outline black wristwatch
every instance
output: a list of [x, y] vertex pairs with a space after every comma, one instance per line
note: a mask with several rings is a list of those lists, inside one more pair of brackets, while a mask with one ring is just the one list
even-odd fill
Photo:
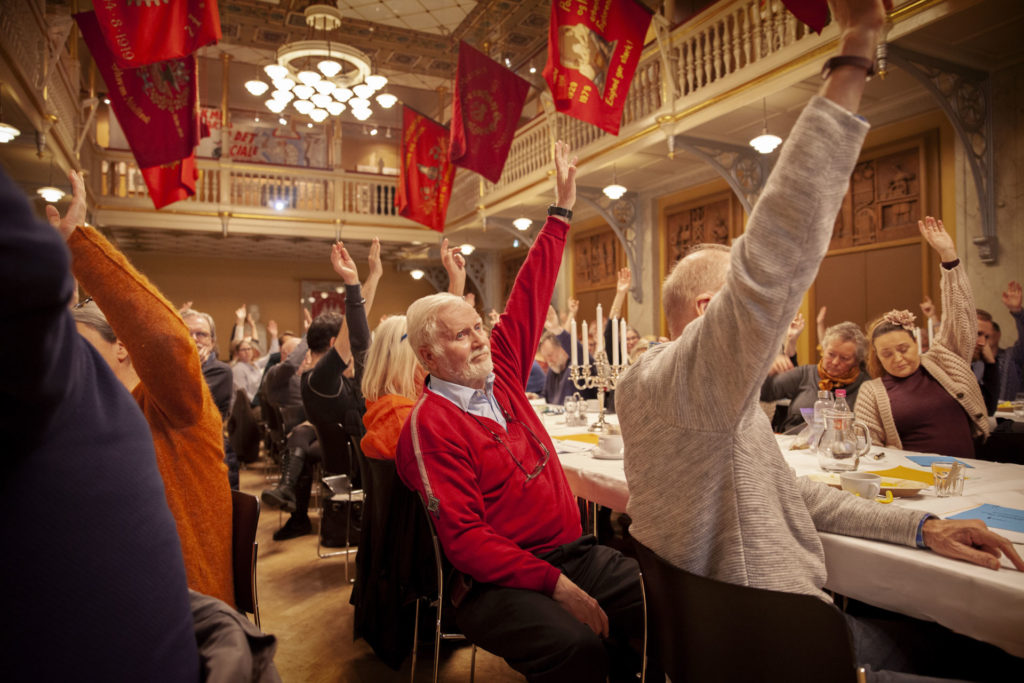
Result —
[[827, 79], [833, 70], [838, 67], [845, 66], [854, 66], [865, 70], [867, 79], [875, 75], [874, 61], [866, 57], [849, 55], [840, 55], [828, 59], [824, 64], [821, 73], [822, 80]]
[[567, 220], [572, 220], [573, 214], [572, 210], [563, 208], [555, 205], [550, 205], [547, 210], [547, 216], [558, 216], [566, 219]]

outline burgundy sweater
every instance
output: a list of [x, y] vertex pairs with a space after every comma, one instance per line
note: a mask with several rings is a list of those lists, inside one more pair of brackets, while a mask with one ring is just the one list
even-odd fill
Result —
[[[491, 335], [491, 349], [495, 375], [494, 394], [499, 404], [514, 418], [505, 428], [483, 416], [475, 419], [446, 398], [425, 389], [403, 428], [395, 460], [401, 480], [428, 501], [442, 546], [453, 566], [477, 581], [552, 594], [561, 570], [535, 556], [579, 538], [581, 529], [578, 509], [550, 439], [524, 392], [562, 258], [568, 225], [549, 217], [520, 271], [503, 314]], [[550, 452], [548, 463], [537, 477], [525, 481], [543, 458], [544, 447]], [[522, 466], [521, 470], [492, 434], [497, 434]]]

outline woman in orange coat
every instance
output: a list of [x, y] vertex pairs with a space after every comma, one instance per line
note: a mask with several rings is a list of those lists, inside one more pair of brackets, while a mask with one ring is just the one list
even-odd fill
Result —
[[198, 348], [176, 308], [95, 229], [85, 226], [85, 190], [81, 177], [73, 171], [70, 177], [75, 196], [63, 219], [52, 205], [47, 207], [48, 220], [63, 234], [73, 257], [72, 272], [94, 301], [75, 308], [77, 329], [112, 367], [116, 376], [132, 393], [149, 425], [169, 507], [176, 522], [190, 588], [234, 605], [232, 559], [232, 508], [223, 448], [221, 416], [202, 376]]

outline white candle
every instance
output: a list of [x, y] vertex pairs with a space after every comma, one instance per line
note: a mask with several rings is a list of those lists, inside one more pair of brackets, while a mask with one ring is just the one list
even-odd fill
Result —
[[594, 332], [596, 339], [596, 351], [601, 351], [603, 348], [603, 332], [604, 328], [602, 320], [602, 307], [600, 303], [598, 303], [596, 309], [596, 326]]
[[620, 349], [619, 344], [619, 328], [617, 319], [614, 318], [610, 319], [612, 335], [612, 365], [619, 365], [619, 353]]
[[589, 358], [588, 321], [583, 321], [582, 326], [582, 343], [583, 363], [585, 374], [589, 374], [589, 367], [590, 363]]
[[629, 364], [629, 355], [627, 339], [627, 334], [628, 326], [625, 320], [623, 318], [620, 322], [621, 329], [620, 332], [620, 338], [622, 347], [621, 351], [622, 365], [625, 366]]
[[934, 319], [930, 317], [928, 319], [928, 331], [929, 349], [932, 345], [933, 336], [934, 332]]
[[571, 366], [577, 366], [577, 340], [576, 336], [577, 332], [576, 322], [574, 318], [570, 322], [570, 329], [571, 361]]
[[917, 349], [920, 356], [923, 353], [922, 348], [921, 327], [915, 327], [915, 335], [917, 342]]

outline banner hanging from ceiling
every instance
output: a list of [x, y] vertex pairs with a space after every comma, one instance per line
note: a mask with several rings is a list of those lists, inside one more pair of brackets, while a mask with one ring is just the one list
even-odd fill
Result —
[[443, 232], [451, 191], [455, 168], [448, 160], [449, 132], [447, 128], [415, 111], [407, 106], [403, 106], [403, 128], [400, 173], [396, 202], [400, 215], [422, 224], [436, 231]]
[[115, 62], [122, 68], [134, 68], [162, 61], [184, 57], [191, 54], [201, 47], [219, 41], [222, 35], [217, 0], [93, 0], [93, 5], [99, 30]]

